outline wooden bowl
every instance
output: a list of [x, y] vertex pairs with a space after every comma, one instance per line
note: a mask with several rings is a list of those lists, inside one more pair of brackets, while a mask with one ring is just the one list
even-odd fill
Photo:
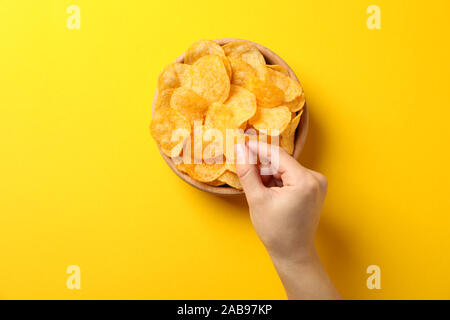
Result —
[[[219, 187], [209, 185], [198, 181], [192, 178], [188, 175], [178, 170], [172, 160], [162, 152], [160, 148], [158, 147], [163, 158], [172, 170], [183, 180], [192, 186], [204, 191], [220, 195], [238, 195], [243, 194], [243, 191], [228, 187], [219, 186]], [[305, 142], [308, 130], [309, 116], [307, 107], [305, 103], [299, 125], [296, 132], [293, 157], [297, 159], [299, 158]], [[267, 64], [273, 64], [280, 65], [286, 68], [293, 79], [298, 80], [294, 72], [285, 61], [271, 50], [255, 42], [244, 40], [256, 46], [265, 58]], [[244, 39], [226, 38], [213, 40], [222, 45], [234, 41]], [[158, 95], [158, 91], [156, 90], [153, 101], [152, 110], [152, 116], [154, 110], [156, 99]], [[184, 63], [184, 53], [176, 59], [175, 62]]]

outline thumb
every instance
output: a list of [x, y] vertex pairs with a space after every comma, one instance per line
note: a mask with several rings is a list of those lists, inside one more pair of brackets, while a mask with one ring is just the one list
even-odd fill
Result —
[[249, 157], [250, 153], [245, 144], [236, 144], [236, 171], [247, 198], [250, 203], [263, 195], [266, 189], [261, 180], [258, 167], [253, 163]]
[[275, 170], [281, 177], [284, 186], [293, 186], [297, 185], [300, 180], [308, 173], [307, 169], [303, 167], [292, 157], [283, 149], [278, 146], [274, 145], [268, 145], [264, 143], [252, 140], [253, 141], [249, 141], [249, 148], [252, 153], [257, 153], [260, 159], [270, 163], [271, 168]]

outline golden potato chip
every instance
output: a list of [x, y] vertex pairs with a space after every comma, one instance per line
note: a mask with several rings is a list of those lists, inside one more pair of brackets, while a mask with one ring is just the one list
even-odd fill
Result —
[[244, 135], [244, 131], [247, 120], [251, 118], [256, 112], [256, 101], [254, 95], [244, 88], [235, 85], [231, 85], [230, 96], [228, 100], [223, 104], [213, 103], [209, 108], [205, 118], [205, 128], [209, 129], [213, 128], [218, 130], [221, 134], [221, 139], [212, 141], [211, 144], [211, 148], [220, 149], [227, 159], [234, 162], [234, 143], [245, 143]]
[[295, 113], [299, 111], [304, 107], [305, 103], [305, 97], [303, 92], [300, 96], [289, 102], [284, 103], [290, 110], [290, 111]]
[[186, 81], [186, 77], [187, 73], [191, 66], [185, 64], [179, 63], [172, 63], [163, 69], [161, 73], [158, 78], [158, 83], [157, 87], [159, 92], [161, 92], [166, 89], [175, 88], [185, 85]]
[[254, 117], [249, 120], [250, 124], [259, 131], [265, 130], [268, 135], [272, 136], [281, 134], [286, 128], [289, 124], [291, 119], [291, 113], [286, 106], [281, 106], [273, 108], [265, 108], [259, 107]]
[[[218, 162], [225, 162], [224, 156], [222, 138], [222, 133], [218, 130], [211, 132], [202, 124], [195, 123], [193, 127], [192, 127], [190, 139], [186, 139], [183, 149], [183, 155], [182, 159], [185, 164], [190, 164], [192, 163], [199, 164], [203, 162], [209, 163]], [[217, 140], [216, 139], [217, 134], [221, 138]]]
[[225, 101], [224, 105], [232, 110], [233, 116], [234, 117], [233, 124], [238, 124], [238, 127], [240, 127], [248, 121], [255, 113], [257, 108], [255, 95], [246, 89], [242, 87], [234, 85], [231, 85], [230, 90], [229, 98]]
[[232, 76], [232, 69], [231, 64], [229, 60], [226, 56], [222, 56], [224, 57], [221, 57], [223, 62], [228, 76], [231, 82]]
[[151, 123], [151, 134], [165, 154], [170, 157], [176, 157], [182, 152], [184, 140], [189, 137], [191, 128], [188, 120], [177, 111], [171, 108], [162, 108], [155, 111]]
[[193, 126], [195, 121], [200, 121], [202, 124], [208, 107], [208, 102], [203, 98], [190, 89], [185, 87], [181, 87], [174, 89], [170, 101], [170, 106], [174, 109], [181, 113]]
[[161, 92], [158, 92], [157, 101], [156, 99], [154, 111], [156, 112], [159, 109], [169, 108], [170, 106], [170, 102], [174, 89], [166, 89]]
[[232, 72], [231, 83], [235, 85], [244, 86], [247, 79], [251, 78], [252, 77], [256, 77], [256, 73], [254, 69], [249, 65], [245, 62], [237, 58], [232, 57], [228, 57], [228, 59], [231, 65]]
[[[233, 164], [235, 163], [235, 145], [238, 144], [244, 144], [245, 142], [245, 137], [244, 130], [240, 129], [236, 129], [234, 130], [228, 130], [225, 139], [223, 146], [223, 153], [227, 162]], [[234, 171], [229, 168], [227, 169], [234, 172], [236, 171], [234, 169]]]
[[204, 135], [205, 129], [202, 124], [195, 123], [191, 128], [191, 132], [190, 139], [186, 139], [183, 150], [183, 162], [186, 164], [190, 164], [194, 163], [198, 164], [202, 163], [204, 150], [208, 143], [208, 142], [204, 140]]
[[220, 135], [219, 139], [216, 137], [210, 140], [210, 148], [214, 148], [214, 150], [222, 150], [222, 154], [226, 154], [228, 149], [230, 154], [231, 154], [233, 147], [231, 146], [239, 137], [243, 136], [243, 130], [239, 128], [242, 117], [240, 114], [235, 115], [233, 107], [232, 107], [217, 103], [213, 103], [208, 109], [205, 119], [205, 130], [215, 130], [214, 136]]
[[179, 76], [180, 86], [186, 86], [188, 78], [187, 78], [189, 74], [189, 70], [193, 67], [192, 66], [185, 64], [178, 64], [180, 65], [176, 65], [175, 69], [177, 70], [178, 78]]
[[211, 40], [198, 40], [191, 45], [186, 52], [184, 60], [185, 64], [192, 64], [196, 62], [200, 58], [204, 56], [213, 54], [221, 56], [225, 56], [224, 51], [220, 45], [215, 42]]
[[237, 189], [242, 190], [242, 186], [238, 177], [237, 174], [230, 171], [225, 171], [218, 179], [218, 180], [227, 184], [232, 187]]
[[239, 128], [239, 123], [235, 122], [235, 119], [233, 109], [220, 103], [212, 103], [208, 109], [205, 118], [205, 129], [218, 129], [221, 133], [225, 135], [227, 129], [235, 129]]
[[223, 46], [223, 50], [227, 56], [240, 59], [252, 67], [255, 71], [259, 79], [264, 80], [266, 79], [267, 72], [266, 63], [264, 57], [258, 49], [252, 44], [246, 41], [233, 41]]
[[288, 70], [284, 67], [280, 65], [265, 65], [270, 69], [271, 69], [275, 71], [277, 71], [285, 75], [286, 76], [290, 77]]
[[281, 89], [274, 85], [266, 81], [263, 81], [255, 77], [247, 79], [245, 87], [255, 95], [257, 101], [257, 105], [261, 107], [268, 108], [276, 107], [281, 105], [284, 101], [284, 93]]
[[292, 155], [294, 150], [295, 134], [300, 121], [301, 116], [303, 111], [300, 112], [300, 113], [293, 118], [288, 126], [282, 133], [280, 136], [280, 147], [281, 147], [287, 152]]
[[205, 141], [205, 145], [203, 153], [203, 158], [206, 163], [225, 162], [224, 155], [223, 142], [221, 138], [217, 139], [213, 138], [215, 139]]
[[268, 82], [269, 82], [279, 88], [284, 92], [284, 101], [287, 102], [293, 101], [294, 99], [298, 97], [302, 94], [303, 90], [299, 83], [295, 80], [290, 77], [283, 74], [277, 71], [268, 68]]
[[221, 176], [225, 171], [225, 165], [216, 163], [212, 164], [200, 163], [202, 164], [191, 164], [185, 165], [186, 170], [189, 175], [193, 178], [201, 182], [211, 182], [215, 180]]
[[180, 172], [188, 174], [187, 173], [187, 169], [186, 171], [185, 165], [182, 161], [181, 163], [175, 164], [175, 166]]
[[233, 173], [237, 174], [236, 166], [235, 163], [226, 163], [225, 166], [226, 166], [226, 170], [227, 170]]
[[226, 183], [219, 180], [213, 180], [215, 181], [207, 182], [208, 185], [215, 186], [221, 186], [225, 184]]
[[230, 80], [228, 75], [222, 57], [215, 55], [210, 55], [199, 58], [188, 72], [187, 82], [186, 86], [190, 88], [206, 100], [210, 105], [214, 102], [223, 102], [228, 98], [230, 87]]

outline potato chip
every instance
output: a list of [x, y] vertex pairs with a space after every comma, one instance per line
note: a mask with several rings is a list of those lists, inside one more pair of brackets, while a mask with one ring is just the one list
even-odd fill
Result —
[[268, 68], [268, 82], [269, 82], [279, 88], [284, 92], [284, 101], [289, 102], [300, 96], [303, 92], [302, 88], [298, 82], [290, 77], [283, 74], [277, 71], [271, 70], [273, 69]]
[[255, 71], [250, 65], [243, 61], [237, 58], [232, 57], [228, 57], [228, 59], [231, 65], [232, 72], [231, 83], [235, 85], [244, 86], [246, 81], [250, 78], [252, 77], [256, 77], [256, 73]]
[[151, 134], [165, 154], [170, 157], [176, 157], [182, 152], [184, 140], [189, 137], [191, 128], [188, 120], [177, 111], [171, 108], [162, 108], [155, 111], [154, 115], [151, 122]]
[[304, 107], [305, 103], [305, 97], [303, 92], [300, 96], [289, 102], [284, 103], [290, 110], [290, 111], [295, 113], [299, 111]]
[[226, 183], [219, 180], [213, 180], [215, 181], [207, 182], [208, 185], [215, 186], [221, 186], [226, 184]]
[[191, 66], [185, 64], [179, 63], [172, 63], [163, 69], [161, 73], [158, 78], [158, 83], [157, 87], [159, 92], [161, 92], [166, 89], [175, 88], [185, 85], [186, 81], [186, 77], [187, 73]]
[[234, 116], [233, 109], [224, 105], [220, 103], [213, 103], [208, 109], [205, 118], [205, 129], [218, 129], [221, 133], [225, 135], [227, 129], [235, 129], [239, 127], [239, 123], [234, 122]]
[[291, 113], [286, 106], [281, 106], [273, 108], [263, 108], [259, 107], [254, 117], [249, 120], [250, 124], [259, 131], [265, 130], [268, 135], [272, 136], [281, 134], [286, 128], [289, 124], [291, 119]]
[[[209, 130], [214, 129], [218, 131], [215, 135], [219, 134], [220, 138], [212, 139], [210, 148], [215, 148], [215, 150], [222, 150], [222, 154], [226, 154], [227, 151], [227, 144], [233, 143], [233, 140], [235, 140], [234, 136], [240, 137], [244, 132], [239, 133], [240, 122], [242, 118], [239, 114], [235, 115], [233, 107], [232, 107], [217, 103], [213, 103], [208, 109], [205, 119], [205, 130]], [[229, 137], [229, 141], [227, 143], [227, 137]], [[230, 145], [228, 149], [232, 148]]]
[[234, 119], [232, 123], [237, 124], [239, 128], [248, 121], [255, 113], [257, 108], [255, 95], [246, 89], [242, 87], [234, 85], [231, 85], [230, 90], [229, 98], [225, 101], [224, 105], [232, 110]]
[[255, 71], [259, 79], [264, 80], [266, 79], [267, 71], [266, 65], [264, 57], [258, 49], [252, 44], [246, 41], [233, 41], [223, 46], [223, 50], [227, 56], [240, 59], [252, 67]]
[[246, 80], [245, 87], [255, 95], [257, 102], [258, 106], [266, 108], [270, 108], [280, 106], [284, 101], [284, 93], [281, 89], [274, 85], [266, 81], [263, 81], [255, 77], [253, 77]]
[[202, 124], [208, 107], [208, 102], [203, 98], [190, 89], [185, 87], [181, 87], [174, 89], [170, 101], [170, 106], [174, 109], [181, 113], [193, 126], [195, 121], [200, 121]]
[[293, 118], [287, 128], [284, 130], [280, 136], [280, 147], [281, 147], [292, 156], [294, 149], [294, 143], [296, 130], [299, 124], [302, 113], [302, 110], [300, 113]]
[[180, 86], [186, 86], [188, 78], [187, 78], [189, 74], [189, 70], [193, 67], [192, 66], [185, 64], [176, 64], [175, 69], [177, 72], [179, 78], [180, 84]]
[[286, 76], [290, 77], [288, 70], [284, 67], [280, 65], [265, 65], [270, 69], [271, 69], [275, 71], [277, 71], [285, 75]]
[[[213, 157], [205, 157], [204, 152], [206, 148], [210, 142], [205, 139], [205, 127], [201, 124], [196, 123], [192, 128], [190, 138], [186, 140], [183, 150], [183, 162], [186, 164], [191, 164], [193, 163], [198, 164], [202, 163], [204, 159], [209, 159]], [[220, 151], [217, 155], [219, 156], [223, 154], [221, 148]]]
[[158, 94], [157, 99], [155, 103], [155, 107], [154, 112], [155, 112], [160, 109], [169, 108], [170, 106], [170, 102], [174, 89], [166, 89], [161, 92], [158, 92]]
[[242, 186], [238, 177], [237, 174], [230, 171], [225, 171], [218, 179], [218, 180], [227, 184], [232, 187], [237, 189], [242, 190]]
[[[205, 119], [205, 129], [217, 129], [222, 134], [224, 142], [227, 135], [231, 135], [231, 137], [239, 137], [243, 136], [243, 130], [240, 128], [243, 117], [246, 117], [240, 107], [231, 105], [226, 105], [217, 103], [213, 103], [208, 109]], [[246, 114], [250, 114], [248, 111]]]
[[187, 173], [187, 169], [186, 171], [185, 165], [182, 161], [181, 163], [175, 164], [175, 166], [180, 172], [188, 174]]
[[225, 151], [224, 150], [224, 144], [222, 138], [216, 139], [215, 138], [210, 140], [205, 141], [204, 145], [203, 158], [206, 163], [225, 162], [224, 155]]
[[191, 177], [201, 182], [212, 182], [218, 178], [224, 173], [226, 169], [224, 164], [216, 164], [218, 163], [210, 164], [203, 163], [199, 164], [191, 164], [185, 165], [186, 170]]
[[200, 58], [204, 56], [213, 54], [221, 56], [225, 56], [224, 51], [220, 45], [215, 42], [211, 40], [198, 40], [191, 45], [186, 52], [184, 60], [185, 64], [192, 64], [196, 62]]
[[[240, 129], [235, 129], [237, 130], [228, 130], [225, 139], [223, 146], [223, 153], [225, 156], [226, 161], [233, 164], [235, 163], [235, 145], [238, 144], [244, 144], [245, 142], [245, 137], [244, 130]], [[229, 168], [228, 167], [229, 170], [234, 172], [235, 170], [234, 171]]]
[[[183, 149], [183, 155], [182, 159], [185, 164], [189, 164], [193, 163], [198, 164], [202, 163], [203, 161], [207, 163], [221, 162], [225, 162], [224, 156], [223, 145], [221, 137], [223, 133], [216, 131], [211, 132], [202, 124], [197, 123], [192, 127], [190, 139], [186, 139]], [[220, 139], [216, 141], [216, 133], [218, 133]]]
[[233, 173], [237, 174], [236, 165], [235, 163], [226, 163], [225, 166], [226, 166], [226, 170], [227, 170]]
[[228, 97], [230, 89], [230, 80], [221, 57], [216, 55], [209, 55], [201, 57], [197, 60], [189, 71], [186, 86], [190, 87], [194, 91], [205, 99], [210, 105], [214, 102], [224, 102]]
[[221, 57], [223, 62], [228, 76], [231, 82], [232, 76], [232, 69], [231, 64], [229, 60], [226, 56], [222, 56], [224, 57]]

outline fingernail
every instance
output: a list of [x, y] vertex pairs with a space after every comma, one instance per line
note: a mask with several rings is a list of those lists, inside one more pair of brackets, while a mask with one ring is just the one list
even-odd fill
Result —
[[258, 141], [252, 140], [251, 139], [248, 143], [249, 148], [254, 152], [257, 153], [258, 147]]
[[244, 146], [241, 144], [237, 144], [236, 147], [236, 153], [237, 163], [242, 164], [245, 162], [245, 153]]

